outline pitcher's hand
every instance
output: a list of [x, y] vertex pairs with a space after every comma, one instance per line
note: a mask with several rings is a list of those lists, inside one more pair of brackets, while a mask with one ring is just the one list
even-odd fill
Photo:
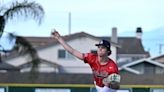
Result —
[[53, 38], [54, 38], [58, 40], [60, 38], [60, 34], [54, 29], [55, 30], [52, 30], [51, 34]]

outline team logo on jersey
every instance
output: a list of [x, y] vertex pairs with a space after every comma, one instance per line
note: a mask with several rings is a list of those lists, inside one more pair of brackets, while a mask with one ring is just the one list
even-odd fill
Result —
[[114, 67], [109, 67], [109, 69], [112, 69]]
[[108, 72], [107, 71], [103, 71], [97, 72], [99, 71], [93, 71], [94, 76], [98, 78], [104, 78], [108, 76]]

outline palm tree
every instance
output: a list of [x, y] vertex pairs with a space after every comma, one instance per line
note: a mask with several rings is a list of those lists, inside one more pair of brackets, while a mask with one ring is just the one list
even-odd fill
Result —
[[[9, 4], [6, 6], [1, 6], [0, 9], [0, 37], [1, 39], [3, 32], [4, 34], [4, 30], [6, 23], [9, 21], [7, 20], [11, 20], [13, 19], [22, 17], [25, 18], [30, 18], [34, 19], [39, 25], [41, 23], [44, 16], [44, 10], [41, 5], [40, 5], [37, 3], [33, 1], [34, 2], [29, 2], [26, 0], [25, 0], [21, 2], [16, 1], [12, 2], [9, 6]], [[7, 33], [10, 35], [10, 39], [14, 39], [16, 40], [14, 49], [18, 51], [22, 54], [23, 54], [23, 55], [28, 53], [28, 55], [29, 55], [31, 59], [29, 60], [33, 61], [33, 67], [32, 69], [36, 68], [37, 64], [40, 59], [37, 53], [37, 52], [27, 40], [20, 36], [15, 35], [12, 33]], [[3, 49], [1, 52], [6, 50]]]

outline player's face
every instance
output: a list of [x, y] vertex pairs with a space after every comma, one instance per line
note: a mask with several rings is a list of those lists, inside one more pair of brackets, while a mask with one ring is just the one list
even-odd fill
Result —
[[97, 53], [99, 56], [108, 56], [108, 52], [106, 47], [104, 46], [98, 46]]

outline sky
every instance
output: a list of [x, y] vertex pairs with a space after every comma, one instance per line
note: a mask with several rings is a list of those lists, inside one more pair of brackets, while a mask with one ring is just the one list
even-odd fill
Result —
[[[7, 22], [7, 27], [5, 29], [6, 31], [15, 32], [18, 34], [23, 35], [47, 36], [49, 36], [51, 29], [55, 28], [57, 30], [63, 35], [65, 35], [69, 33], [68, 28], [68, 15], [70, 11], [71, 13], [71, 33], [74, 33], [82, 31], [98, 36], [110, 35], [112, 33], [110, 32], [112, 27], [117, 27], [119, 33], [129, 31], [134, 31], [135, 33], [136, 27], [141, 27], [146, 31], [150, 31], [157, 28], [164, 26], [163, 22], [164, 20], [163, 15], [164, 17], [164, 13], [163, 11], [164, 7], [163, 5], [164, 1], [162, 0], [68, 0], [55, 0], [34, 0], [38, 3], [42, 5], [45, 11], [45, 16], [43, 21], [41, 25], [38, 25], [35, 21], [31, 20], [30, 19], [25, 21], [20, 19], [21, 20], [14, 20], [8, 23]], [[11, 1], [13, 0], [8, 0]], [[17, 22], [16, 24], [14, 23]]]
[[[41, 4], [45, 11], [45, 16], [43, 20], [41, 25], [38, 25], [34, 20], [30, 19], [24, 21], [23, 19], [13, 20], [8, 22], [5, 29], [6, 32], [13, 32], [18, 35], [25, 36], [50, 36], [52, 29], [56, 29], [62, 35], [68, 35], [69, 33], [68, 28], [69, 30], [69, 21], [68, 16], [69, 18], [69, 13], [71, 13], [71, 33], [74, 33], [83, 31], [87, 33], [91, 34], [95, 36], [111, 36], [111, 31], [112, 27], [117, 27], [118, 31], [118, 36], [122, 34], [122, 33], [130, 35], [134, 36], [133, 35], [135, 34], [128, 34], [129, 32], [133, 32], [135, 33], [137, 27], [142, 27], [142, 28], [144, 32], [148, 32], [156, 29], [164, 27], [164, 10], [164, 0], [33, 0], [40, 4]], [[11, 0], [5, 0], [2, 2], [9, 2], [13, 0]]]

